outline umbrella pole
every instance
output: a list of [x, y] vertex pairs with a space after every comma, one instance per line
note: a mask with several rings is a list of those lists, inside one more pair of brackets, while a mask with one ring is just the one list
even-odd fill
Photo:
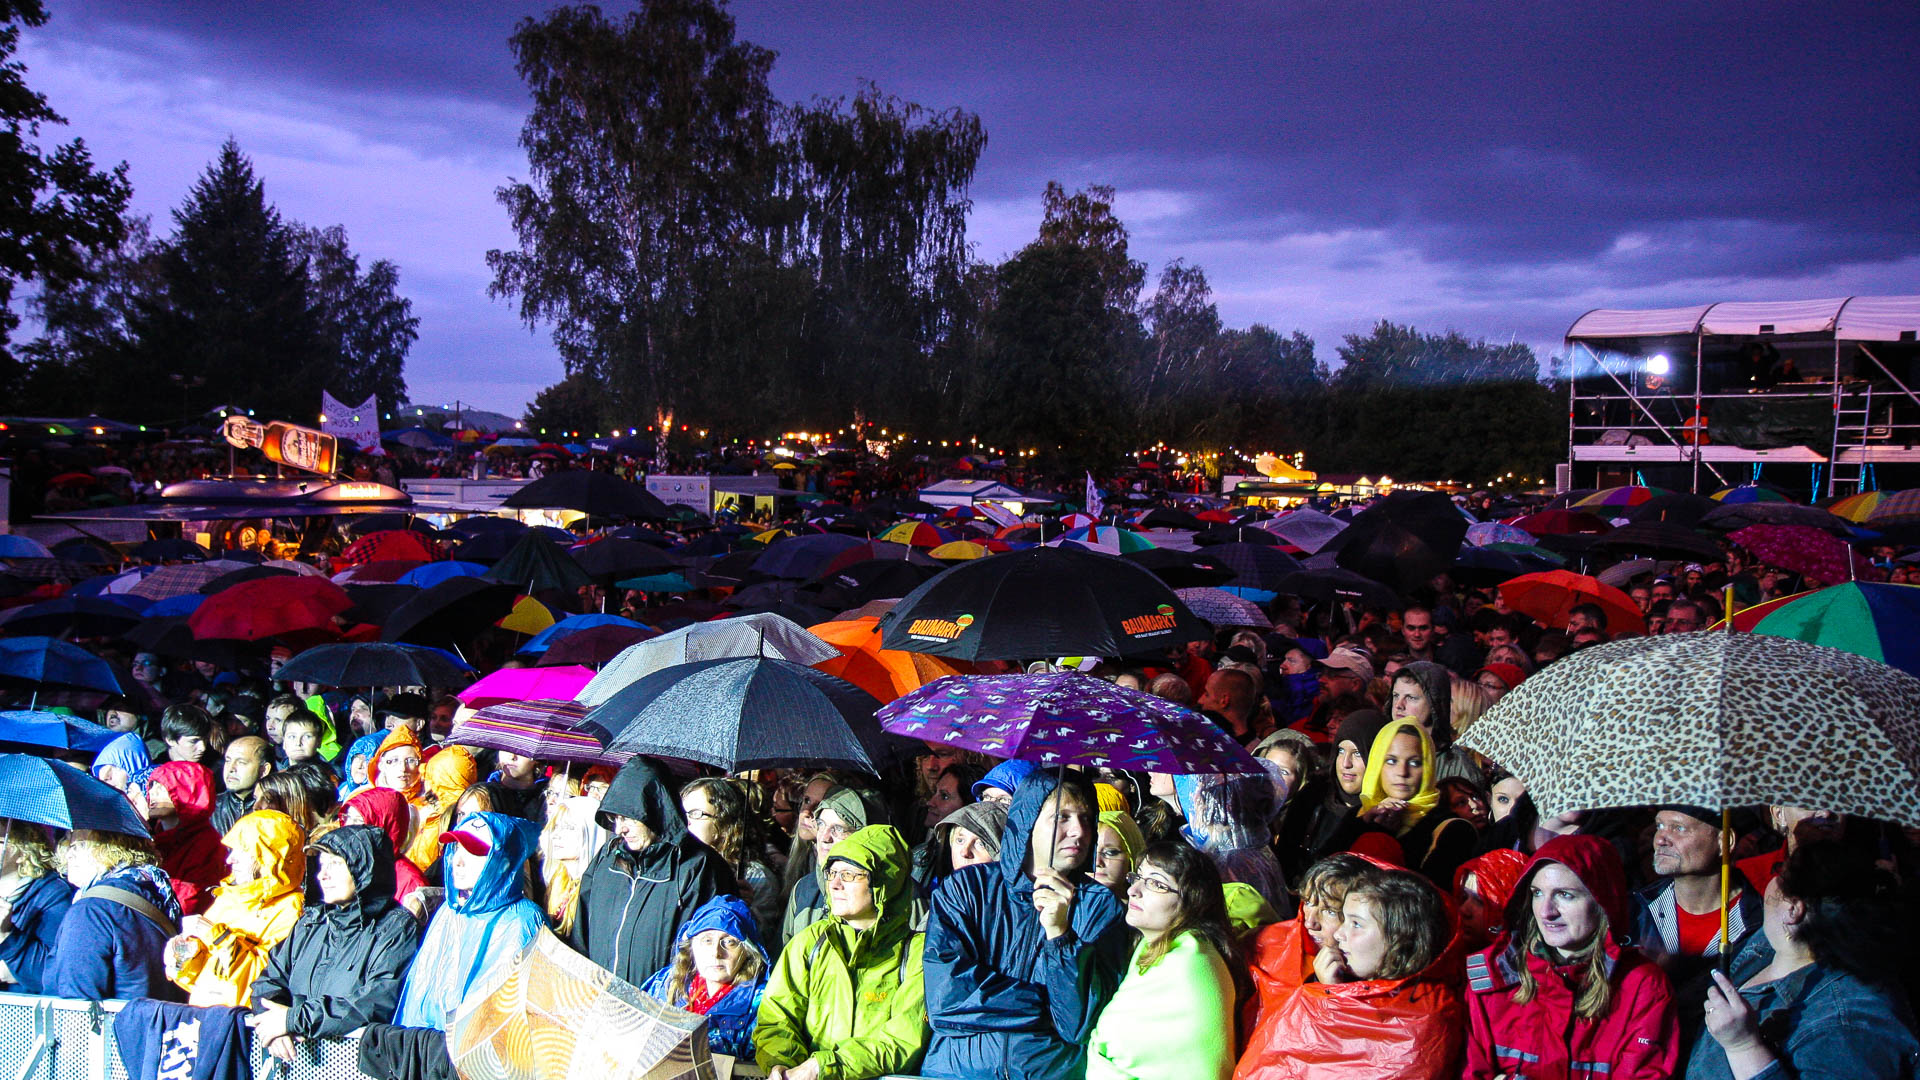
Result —
[[[1721, 817], [1720, 840], [1722, 852], [1720, 874], [1720, 966], [1725, 969], [1728, 962], [1728, 943], [1729, 931], [1728, 906], [1732, 869], [1731, 861], [1732, 841], [1731, 809], [1723, 808]], [[1731, 598], [1731, 587], [1727, 592]]]

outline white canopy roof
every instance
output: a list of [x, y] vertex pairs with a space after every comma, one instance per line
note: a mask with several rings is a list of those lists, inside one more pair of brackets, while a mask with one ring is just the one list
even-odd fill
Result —
[[1591, 310], [1579, 318], [1567, 332], [1567, 341], [1680, 336], [1695, 334], [1742, 336], [1832, 333], [1840, 340], [1869, 341], [1897, 341], [1920, 336], [1920, 296], [1848, 297], [1798, 301], [1722, 302], [1691, 307], [1644, 310]]

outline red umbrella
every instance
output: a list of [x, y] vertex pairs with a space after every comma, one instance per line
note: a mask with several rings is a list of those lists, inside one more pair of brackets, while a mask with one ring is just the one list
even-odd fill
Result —
[[1611, 527], [1606, 521], [1592, 514], [1569, 510], [1547, 510], [1515, 519], [1507, 523], [1536, 536], [1584, 533], [1595, 534], [1607, 532]]
[[433, 539], [413, 530], [386, 530], [368, 534], [353, 542], [333, 560], [334, 567], [343, 568], [371, 562], [397, 560], [431, 561], [440, 557], [438, 544]]
[[1623, 631], [1645, 632], [1644, 617], [1635, 602], [1625, 593], [1592, 577], [1563, 570], [1552, 570], [1513, 578], [1499, 585], [1501, 598], [1507, 606], [1551, 627], [1565, 628], [1573, 607], [1590, 603], [1598, 606], [1606, 613], [1609, 634], [1617, 634]]
[[[1735, 611], [1733, 617], [1733, 629], [1749, 632], [1753, 631], [1756, 625], [1779, 608], [1810, 595], [1816, 590], [1808, 590], [1741, 608]], [[1723, 617], [1706, 629], [1715, 630], [1725, 629], [1726, 621]]]
[[195, 638], [255, 640], [292, 633], [333, 630], [333, 617], [354, 607], [354, 601], [340, 586], [320, 577], [296, 576], [256, 579], [238, 584], [207, 598], [188, 618], [188, 625]]

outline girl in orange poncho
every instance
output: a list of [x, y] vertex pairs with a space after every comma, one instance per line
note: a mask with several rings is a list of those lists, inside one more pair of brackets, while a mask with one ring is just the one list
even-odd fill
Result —
[[421, 766], [420, 775], [424, 790], [424, 802], [417, 804], [418, 825], [408, 847], [407, 857], [425, 872], [442, 855], [439, 834], [449, 828], [462, 793], [478, 779], [478, 769], [470, 751], [461, 746], [444, 746]]
[[305, 834], [288, 815], [267, 809], [242, 816], [223, 838], [232, 872], [215, 891], [213, 902], [204, 915], [186, 917], [181, 934], [170, 942], [166, 957], [168, 972], [174, 983], [189, 991], [189, 1005], [242, 1007], [248, 1003], [251, 984], [264, 968], [269, 951], [290, 934], [302, 911], [305, 870]]

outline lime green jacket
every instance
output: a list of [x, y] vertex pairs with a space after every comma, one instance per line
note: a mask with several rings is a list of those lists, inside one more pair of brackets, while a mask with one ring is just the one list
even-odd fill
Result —
[[901, 834], [890, 826], [867, 826], [834, 845], [828, 860], [848, 859], [869, 872], [880, 919], [867, 930], [857, 930], [835, 915], [801, 929], [783, 950], [761, 1000], [754, 1037], [757, 1063], [764, 1069], [796, 1066], [811, 1058], [819, 1060], [822, 1080], [862, 1080], [894, 1073], [913, 1073], [927, 1042], [922, 956], [924, 937], [911, 928], [910, 852]]
[[1162, 958], [1143, 974], [1137, 968], [1141, 945], [1136, 947], [1125, 976], [1096, 1023], [1088, 1039], [1087, 1080], [1227, 1080], [1235, 1069], [1235, 987], [1225, 964], [1213, 947], [1193, 933], [1180, 933]]

